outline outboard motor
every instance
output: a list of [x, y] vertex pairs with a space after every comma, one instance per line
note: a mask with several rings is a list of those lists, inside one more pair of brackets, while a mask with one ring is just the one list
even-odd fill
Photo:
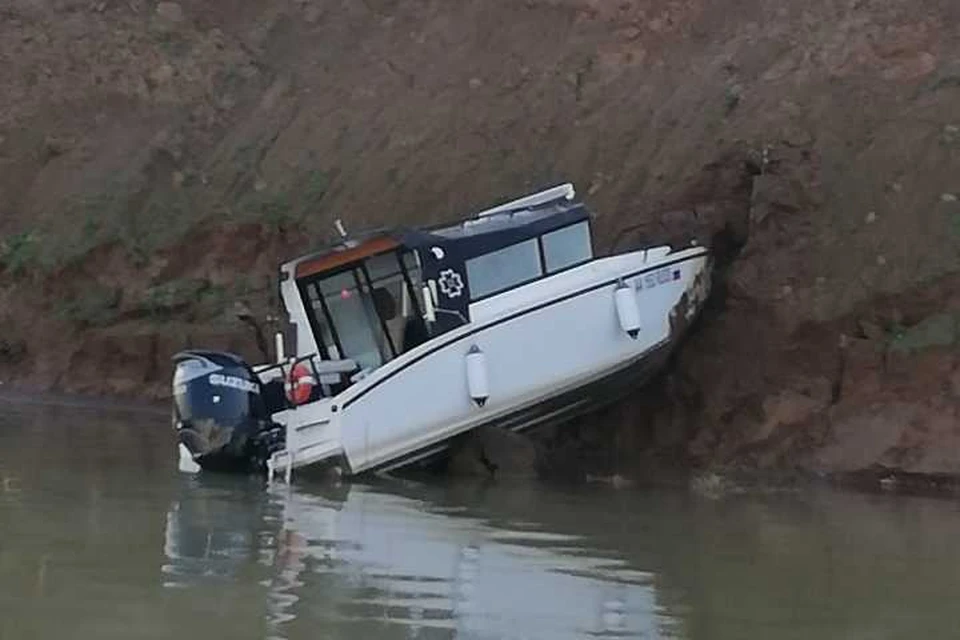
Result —
[[266, 462], [273, 453], [284, 448], [285, 429], [272, 421], [265, 399], [263, 386], [251, 367], [241, 358], [230, 353], [190, 350], [174, 355], [175, 369], [173, 380], [174, 410], [173, 420], [180, 444], [184, 445], [202, 469], [216, 471], [252, 472], [265, 470]]

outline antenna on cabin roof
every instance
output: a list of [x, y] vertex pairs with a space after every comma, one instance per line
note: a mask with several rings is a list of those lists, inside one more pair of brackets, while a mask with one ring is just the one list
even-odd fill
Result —
[[337, 218], [334, 223], [337, 231], [340, 235], [343, 240], [346, 240], [348, 237], [348, 235], [341, 220], [342, 219]]

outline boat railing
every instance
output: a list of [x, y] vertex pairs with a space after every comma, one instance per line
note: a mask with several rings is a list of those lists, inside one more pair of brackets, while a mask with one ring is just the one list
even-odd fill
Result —
[[477, 213], [474, 217], [478, 219], [491, 216], [500, 213], [539, 206], [559, 200], [573, 200], [575, 196], [575, 190], [573, 184], [568, 183], [540, 191]]

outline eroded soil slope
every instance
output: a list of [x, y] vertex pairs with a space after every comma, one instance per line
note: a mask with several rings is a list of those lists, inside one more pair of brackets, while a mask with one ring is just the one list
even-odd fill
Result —
[[608, 431], [592, 438], [644, 456], [614, 463], [629, 466], [653, 456], [697, 463], [849, 470], [879, 465], [930, 472], [960, 470], [960, 374], [956, 374], [960, 205], [960, 5], [949, 0], [723, 0], [664, 0], [289, 1], [9, 0], [0, 10], [0, 262], [0, 376], [7, 381], [73, 390], [159, 397], [166, 392], [171, 352], [189, 343], [252, 352], [251, 336], [227, 311], [240, 298], [263, 314], [273, 302], [272, 270], [281, 258], [327, 239], [337, 216], [352, 228], [395, 222], [434, 222], [560, 180], [574, 180], [595, 211], [602, 248], [635, 246], [647, 240], [700, 238], [714, 243], [722, 258], [716, 303], [664, 382], [604, 418]]

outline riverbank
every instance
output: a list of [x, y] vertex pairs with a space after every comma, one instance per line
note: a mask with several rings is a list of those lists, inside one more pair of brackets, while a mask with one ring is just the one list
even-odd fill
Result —
[[606, 413], [544, 438], [557, 463], [585, 476], [636, 475], [645, 465], [821, 474], [865, 473], [872, 469], [933, 477], [960, 473], [960, 435], [955, 429], [960, 390], [956, 352], [960, 306], [960, 123], [957, 119], [960, 4], [946, 0], [926, 2], [922, 13], [908, 0], [867, 0], [848, 6], [830, 2], [626, 2], [613, 8], [588, 0], [546, 0], [410, 7], [385, 3], [312, 3], [260, 0], [226, 9], [188, 0], [177, 3], [12, 3], [0, 25], [0, 139], [0, 380], [50, 390], [162, 400], [169, 391], [170, 355], [187, 345], [229, 350], [258, 361], [254, 338], [230, 311], [238, 300], [264, 318], [276, 304], [274, 270], [281, 259], [318, 245], [341, 217], [350, 229], [401, 223], [433, 223], [546, 184], [573, 180], [593, 210], [600, 252], [695, 237], [718, 252], [718, 286], [713, 304], [662, 380]]

